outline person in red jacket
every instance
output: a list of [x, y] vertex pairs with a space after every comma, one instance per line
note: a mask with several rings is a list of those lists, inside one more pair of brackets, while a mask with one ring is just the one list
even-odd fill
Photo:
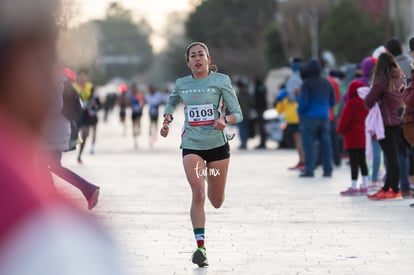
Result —
[[[344, 149], [348, 150], [350, 159], [351, 173], [351, 187], [339, 194], [345, 196], [351, 196], [366, 195], [367, 193], [368, 172], [365, 153], [365, 120], [368, 114], [368, 110], [365, 106], [364, 101], [359, 97], [357, 89], [366, 85], [360, 81], [352, 81], [348, 88], [348, 100], [341, 115], [337, 129], [338, 134], [344, 136]], [[361, 187], [358, 188], [357, 184], [359, 168], [360, 168], [363, 179]]]

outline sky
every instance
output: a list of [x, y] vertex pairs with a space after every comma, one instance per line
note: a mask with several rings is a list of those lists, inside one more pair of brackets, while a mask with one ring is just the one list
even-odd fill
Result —
[[[158, 52], [165, 46], [166, 41], [162, 36], [162, 32], [166, 24], [166, 20], [169, 14], [173, 12], [189, 12], [191, 6], [190, 4], [191, 0], [118, 0], [117, 2], [121, 3], [125, 7], [132, 10], [135, 13], [143, 16], [149, 23], [153, 29], [154, 33], [151, 38], [151, 42], [155, 51]], [[80, 10], [79, 18], [77, 18], [77, 21], [82, 22], [103, 17], [106, 9], [109, 3], [115, 0], [75, 0], [77, 6]]]

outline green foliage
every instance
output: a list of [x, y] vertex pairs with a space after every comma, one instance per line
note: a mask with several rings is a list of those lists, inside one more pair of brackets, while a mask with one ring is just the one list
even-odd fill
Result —
[[271, 24], [268, 28], [265, 35], [266, 43], [265, 50], [267, 65], [269, 69], [280, 67], [286, 64], [287, 60], [285, 55], [282, 43], [281, 36], [276, 24]]
[[337, 5], [332, 8], [322, 26], [320, 34], [320, 40], [321, 50], [329, 50], [333, 52], [337, 58], [339, 62], [360, 62], [365, 56], [370, 55], [373, 50], [384, 42], [384, 20], [380, 18], [374, 18], [357, 7], [354, 1], [343, 0]]
[[[124, 78], [130, 78], [141, 72], [148, 70], [152, 63], [153, 59], [153, 53], [149, 38], [151, 31], [147, 23], [143, 20], [137, 23], [133, 19], [131, 12], [115, 2], [109, 5], [105, 19], [93, 22], [97, 25], [99, 32], [99, 46], [101, 69], [100, 75], [104, 74], [109, 79], [118, 76]], [[127, 58], [129, 63], [122, 64], [121, 62], [102, 62], [109, 58], [115, 59], [122, 57]], [[137, 62], [133, 61], [140, 60]]]
[[253, 1], [249, 0], [206, 0], [201, 2], [190, 15], [186, 23], [186, 29], [188, 37], [192, 40], [205, 42], [210, 48], [213, 57], [217, 62], [222, 71], [229, 73], [253, 76], [264, 73], [266, 69], [264, 51], [264, 33], [269, 23], [273, 21], [275, 10], [275, 0], [269, 0]]

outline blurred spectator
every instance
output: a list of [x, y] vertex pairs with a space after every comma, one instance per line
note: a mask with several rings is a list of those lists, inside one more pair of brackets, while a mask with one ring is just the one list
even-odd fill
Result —
[[276, 108], [279, 114], [283, 114], [287, 125], [286, 131], [293, 136], [295, 144], [296, 149], [298, 153], [299, 159], [298, 163], [293, 167], [289, 168], [289, 170], [302, 170], [305, 168], [304, 159], [304, 155], [302, 145], [302, 141], [300, 131], [300, 123], [298, 111], [298, 98], [300, 90], [302, 83], [302, 79], [300, 75], [300, 69], [302, 65], [302, 60], [298, 58], [294, 58], [291, 65], [292, 75], [288, 79], [286, 85], [286, 89], [285, 93], [282, 92], [278, 94]]
[[[406, 109], [404, 115], [404, 131], [412, 131], [411, 127], [413, 126], [412, 122], [414, 119], [414, 69], [412, 64], [410, 69], [412, 70], [410, 79], [410, 83], [404, 91], [403, 96], [404, 102], [406, 105]], [[413, 153], [411, 149], [409, 157], [409, 172], [410, 176], [409, 178], [409, 182], [413, 183], [412, 181], [414, 172], [412, 168], [414, 163]], [[412, 193], [409, 186], [403, 184], [401, 185], [402, 193], [403, 197], [412, 197]], [[409, 43], [410, 45], [410, 51], [413, 56], [414, 48], [414, 38], [411, 38]], [[413, 140], [409, 140], [411, 145], [413, 144]], [[405, 137], [407, 134], [405, 132]], [[413, 205], [410, 206], [414, 206], [414, 203]], [[408, 191], [407, 189], [408, 186]]]
[[410, 65], [412, 61], [408, 56], [403, 53], [403, 49], [400, 41], [396, 38], [392, 38], [387, 42], [385, 46], [388, 52], [391, 53], [402, 70], [406, 79], [405, 84], [409, 83], [411, 76], [411, 69]]
[[72, 206], [56, 192], [52, 182], [42, 153], [44, 149], [42, 139], [46, 119], [49, 115], [49, 108], [56, 89], [56, 49], [57, 27], [55, 23], [59, 2], [52, 0], [0, 0], [0, 85], [1, 89], [0, 98], [0, 182], [2, 189], [0, 193], [0, 275], [114, 275], [121, 274], [119, 263], [114, 247], [102, 230], [84, 214]]
[[[401, 189], [403, 197], [411, 197], [411, 193], [409, 189], [409, 156], [411, 149], [409, 145], [406, 141], [402, 132], [400, 128], [398, 131], [399, 158], [400, 164], [400, 181]], [[410, 65], [412, 61], [409, 57], [403, 54], [402, 46], [399, 40], [394, 37], [387, 42], [386, 47], [389, 53], [393, 55], [397, 63], [404, 73], [405, 81], [406, 86], [410, 82], [411, 78], [411, 67]]]
[[[337, 130], [339, 134], [344, 136], [344, 147], [349, 153], [351, 169], [351, 186], [340, 194], [344, 196], [349, 196], [366, 195], [368, 192], [368, 170], [366, 162], [365, 147], [365, 120], [368, 113], [363, 100], [359, 96], [357, 91], [359, 87], [364, 87], [364, 83], [360, 81], [354, 81], [349, 85], [348, 92], [348, 99], [342, 113], [339, 121]], [[361, 169], [362, 179], [362, 184], [359, 189], [357, 183], [359, 171]]]
[[329, 113], [330, 127], [330, 131], [332, 146], [332, 151], [333, 161], [336, 166], [340, 166], [341, 164], [341, 149], [340, 147], [341, 145], [339, 141], [339, 137], [336, 130], [337, 126], [337, 118], [338, 118], [335, 112], [336, 107], [339, 106], [341, 99], [341, 95], [339, 85], [336, 79], [333, 77], [329, 75], [327, 78], [328, 80], [331, 84], [332, 85], [335, 97], [335, 105], [330, 109]]
[[[372, 167], [371, 180], [374, 187], [378, 186], [379, 179], [378, 177], [381, 164], [381, 155], [382, 151], [380, 146], [379, 141], [374, 139], [372, 142]], [[368, 87], [371, 85], [373, 72], [376, 64], [376, 59], [372, 57], [367, 57], [362, 60], [361, 64], [361, 68], [362, 76], [358, 80], [364, 83], [365, 86]], [[381, 186], [382, 188], [382, 183]]]
[[257, 77], [255, 81], [254, 94], [255, 108], [257, 115], [257, 125], [259, 129], [260, 138], [260, 142], [256, 149], [265, 149], [266, 147], [266, 141], [267, 137], [265, 129], [265, 121], [263, 117], [263, 115], [267, 108], [267, 90], [262, 79], [258, 77]]
[[250, 119], [251, 114], [254, 107], [254, 99], [250, 94], [247, 85], [241, 80], [236, 81], [236, 86], [238, 90], [237, 96], [242, 112], [244, 118], [242, 122], [238, 124], [239, 129], [239, 133], [241, 144], [239, 148], [242, 149], [247, 149], [247, 142], [249, 137]]
[[374, 78], [371, 90], [365, 100], [366, 105], [370, 108], [374, 106], [377, 102], [380, 102], [380, 107], [385, 128], [385, 138], [379, 141], [384, 154], [386, 167], [386, 178], [384, 187], [375, 194], [369, 197], [370, 199], [377, 200], [398, 199], [402, 198], [399, 186], [400, 172], [400, 165], [398, 155], [398, 130], [401, 123], [401, 115], [403, 104], [402, 96], [400, 91], [404, 83], [402, 78], [403, 74], [394, 57], [388, 53], [384, 53], [379, 56], [374, 73]]
[[363, 59], [361, 63], [361, 76], [358, 80], [364, 83], [365, 86], [370, 86], [372, 79], [372, 74], [374, 70], [376, 62], [376, 59], [372, 57], [367, 57]]
[[327, 79], [321, 76], [321, 66], [318, 60], [310, 60], [307, 64], [303, 66], [301, 72], [303, 81], [299, 98], [299, 105], [298, 110], [301, 121], [301, 127], [302, 141], [305, 157], [305, 164], [306, 168], [301, 177], [313, 177], [314, 173], [316, 157], [315, 148], [315, 142], [319, 141], [323, 154], [323, 177], [332, 177], [332, 145], [330, 133], [329, 111], [335, 104], [336, 100], [332, 85]]

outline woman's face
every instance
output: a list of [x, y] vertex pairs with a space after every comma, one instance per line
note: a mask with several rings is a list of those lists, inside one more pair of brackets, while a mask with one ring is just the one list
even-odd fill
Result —
[[0, 81], [1, 92], [0, 93], [0, 104], [4, 106], [12, 116], [24, 125], [24, 124], [39, 134], [42, 130], [44, 120], [46, 119], [51, 101], [51, 95], [56, 92], [57, 86], [57, 63], [55, 42], [44, 40], [45, 41], [25, 42], [17, 43], [11, 50], [9, 61], [5, 73]]
[[211, 63], [211, 57], [208, 56], [206, 51], [204, 47], [200, 45], [196, 45], [191, 48], [190, 49], [188, 55], [187, 65], [191, 70], [193, 74], [193, 75], [198, 76], [208, 75], [209, 69], [209, 67]]

